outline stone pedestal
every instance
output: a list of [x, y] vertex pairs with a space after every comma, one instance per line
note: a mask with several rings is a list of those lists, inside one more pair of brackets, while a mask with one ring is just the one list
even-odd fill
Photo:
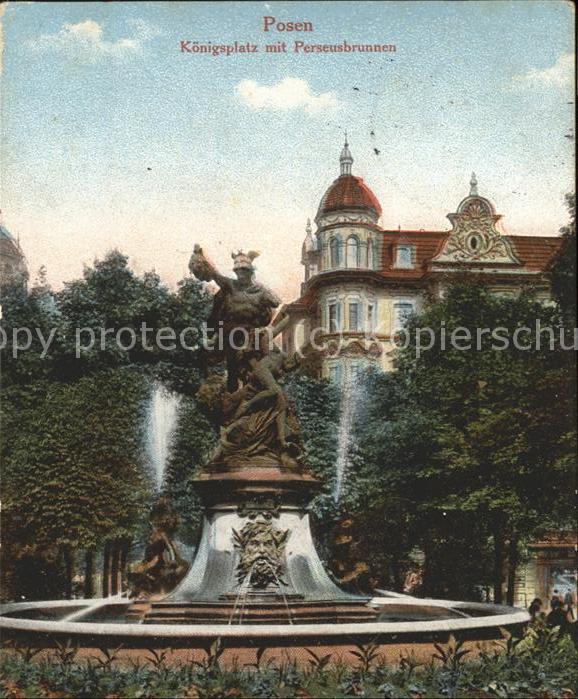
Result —
[[367, 605], [368, 599], [344, 592], [331, 581], [319, 558], [312, 539], [307, 505], [319, 487], [319, 481], [304, 469], [275, 463], [264, 463], [254, 467], [224, 468], [213, 466], [197, 479], [196, 484], [206, 509], [202, 536], [193, 565], [180, 585], [162, 601], [154, 602], [144, 616], [143, 623], [307, 623], [357, 621], [373, 621], [376, 617], [375, 611]]

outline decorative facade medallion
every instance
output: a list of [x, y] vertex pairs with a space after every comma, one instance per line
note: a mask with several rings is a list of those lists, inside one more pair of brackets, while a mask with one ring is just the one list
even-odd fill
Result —
[[482, 263], [521, 264], [513, 252], [509, 241], [496, 229], [495, 224], [502, 217], [496, 213], [488, 200], [477, 196], [469, 196], [461, 203], [457, 213], [447, 215], [453, 225], [453, 229], [449, 234], [440, 253], [432, 259], [432, 263], [463, 262]]
[[364, 339], [356, 339], [344, 340], [340, 343], [333, 341], [329, 341], [320, 353], [324, 358], [335, 358], [339, 357], [352, 358], [362, 358], [366, 357], [375, 358], [380, 357], [383, 351], [379, 344], [370, 338]]
[[367, 350], [360, 342], [355, 340], [349, 343], [345, 346], [341, 352], [341, 356], [354, 358], [359, 357], [363, 357], [367, 355]]
[[378, 358], [383, 353], [383, 349], [382, 348], [377, 342], [373, 342], [370, 346], [368, 350], [368, 355], [374, 358]]
[[244, 525], [240, 532], [233, 529], [234, 547], [240, 554], [240, 559], [237, 566], [237, 580], [240, 585], [247, 584], [251, 588], [258, 590], [264, 590], [270, 587], [278, 588], [287, 584], [283, 579], [284, 571], [284, 556], [289, 530], [280, 530], [274, 525], [272, 518], [260, 513]]

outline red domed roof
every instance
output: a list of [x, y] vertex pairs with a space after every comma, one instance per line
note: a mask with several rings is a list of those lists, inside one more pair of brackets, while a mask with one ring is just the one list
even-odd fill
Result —
[[382, 210], [379, 202], [374, 194], [364, 182], [362, 178], [354, 176], [350, 174], [344, 174], [335, 180], [325, 193], [321, 201], [319, 209], [319, 214], [344, 209], [371, 209], [380, 217]]

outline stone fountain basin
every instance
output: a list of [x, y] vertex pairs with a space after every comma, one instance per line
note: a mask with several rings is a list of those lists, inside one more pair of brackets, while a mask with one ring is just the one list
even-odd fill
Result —
[[[294, 624], [145, 624], [128, 622], [122, 617], [133, 602], [119, 598], [97, 600], [43, 601], [5, 604], [0, 607], [0, 631], [3, 639], [38, 647], [51, 647], [56, 642], [70, 641], [84, 648], [121, 647], [136, 649], [167, 648], [204, 648], [218, 637], [226, 648], [300, 648], [308, 646], [343, 647], [366, 643], [400, 646], [448, 641], [450, 635], [469, 641], [485, 641], [501, 638], [503, 628], [516, 633], [531, 619], [526, 611], [518, 608], [479, 603], [426, 599], [397, 595], [374, 598], [368, 603], [381, 613], [377, 621], [352, 623]], [[75, 620], [64, 620], [73, 614]]]

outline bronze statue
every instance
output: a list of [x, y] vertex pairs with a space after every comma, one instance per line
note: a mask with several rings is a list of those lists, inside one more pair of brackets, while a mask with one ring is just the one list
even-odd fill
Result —
[[196, 395], [199, 401], [218, 422], [221, 428], [221, 439], [212, 461], [238, 465], [248, 464], [255, 465], [274, 460], [290, 465], [299, 452], [297, 419], [282, 387], [285, 375], [297, 367], [296, 360], [287, 358], [272, 341], [290, 321], [286, 315], [271, 325], [273, 310], [280, 303], [278, 297], [254, 280], [253, 260], [258, 254], [254, 252], [232, 254], [237, 280], [222, 276], [206, 258], [199, 246], [195, 246], [189, 267], [198, 279], [215, 281], [221, 287], [215, 298], [210, 322], [214, 331], [218, 324], [222, 331], [219, 336], [225, 339], [224, 350], [227, 362], [226, 393], [223, 379], [215, 375], [209, 376]]
[[189, 265], [191, 271], [200, 281], [213, 281], [221, 288], [214, 298], [213, 309], [207, 325], [209, 330], [219, 337], [224, 339], [224, 350], [227, 363], [227, 390], [231, 393], [238, 389], [239, 368], [246, 361], [262, 357], [267, 351], [267, 335], [258, 331], [269, 326], [273, 317], [273, 310], [279, 306], [280, 300], [273, 292], [257, 282], [254, 277], [253, 260], [258, 256], [258, 252], [250, 251], [246, 254], [240, 251], [233, 255], [235, 279], [220, 274], [204, 255], [201, 247], [196, 244]]
[[150, 598], [164, 595], [175, 587], [188, 571], [190, 564], [179, 555], [174, 539], [174, 535], [179, 523], [178, 515], [174, 512], [168, 498], [161, 497], [152, 508], [150, 518], [153, 530], [145, 549], [144, 560], [132, 568], [128, 575], [130, 596], [136, 598]]

